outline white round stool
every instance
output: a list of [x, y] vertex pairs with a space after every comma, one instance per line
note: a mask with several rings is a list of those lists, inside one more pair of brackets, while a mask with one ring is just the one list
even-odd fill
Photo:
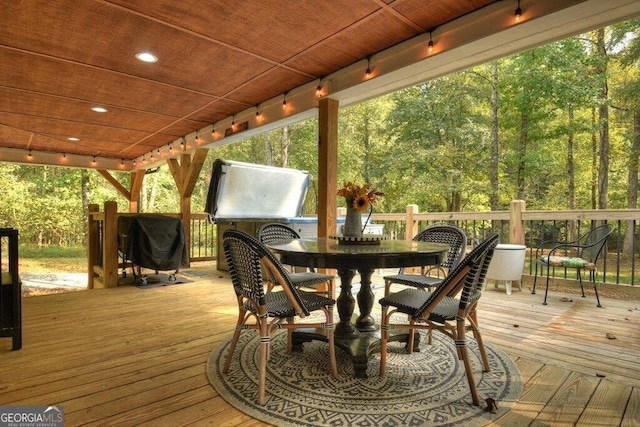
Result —
[[506, 293], [510, 295], [512, 291], [512, 281], [517, 281], [518, 287], [521, 292], [521, 279], [524, 265], [526, 250], [526, 246], [514, 244], [498, 244], [495, 249], [489, 266], [487, 271], [484, 289], [488, 280], [494, 280], [497, 289], [499, 282], [505, 282], [506, 289]]

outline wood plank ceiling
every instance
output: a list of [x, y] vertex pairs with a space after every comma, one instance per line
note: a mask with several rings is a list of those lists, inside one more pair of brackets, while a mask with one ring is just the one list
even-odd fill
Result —
[[[98, 158], [125, 165], [124, 170], [136, 169], [134, 160], [172, 146], [175, 141], [220, 121], [230, 122], [235, 115], [286, 94], [339, 72], [410, 40], [428, 40], [431, 31], [466, 20], [492, 8], [502, 7], [511, 20], [518, 0], [183, 0], [50, 0], [0, 0], [2, 23], [0, 27], [0, 161], [30, 161], [25, 153], [57, 156], [52, 160], [40, 160], [39, 163], [63, 164], [62, 157]], [[590, 0], [523, 0], [523, 6], [564, 8], [577, 4], [597, 4]], [[137, 61], [135, 53], [150, 51], [158, 57], [156, 64]], [[620, 7], [630, 0], [612, 0], [608, 3]], [[103, 113], [93, 112], [92, 107], [103, 107], [109, 111]], [[493, 22], [488, 27], [482, 30], [488, 34], [495, 30]]]
[[[183, 136], [306, 83], [319, 79], [364, 58], [496, 1], [492, 0], [313, 0], [244, 0], [240, 2], [225, 0], [134, 0], [84, 1], [70, 0], [36, 1], [1, 0], [2, 18], [0, 29], [0, 149], [8, 148], [129, 160], [146, 154]], [[152, 64], [138, 61], [134, 55], [143, 51], [152, 52], [160, 59]], [[90, 109], [97, 106], [106, 108], [108, 112], [99, 114]]]

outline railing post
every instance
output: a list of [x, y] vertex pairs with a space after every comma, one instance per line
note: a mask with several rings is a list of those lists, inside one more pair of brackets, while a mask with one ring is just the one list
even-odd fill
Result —
[[87, 222], [88, 226], [87, 239], [87, 249], [88, 271], [88, 289], [94, 289], [94, 280], [95, 276], [94, 267], [96, 264], [97, 258], [99, 255], [99, 244], [98, 240], [99, 236], [98, 229], [98, 224], [93, 217], [93, 213], [99, 212], [99, 205], [95, 204], [90, 204], [88, 207], [88, 218]]
[[103, 239], [103, 272], [104, 288], [118, 287], [118, 264], [117, 231], [117, 203], [114, 201], [106, 201], [104, 204], [104, 216]]
[[510, 204], [509, 226], [510, 234], [510, 243], [525, 245], [525, 235], [523, 213], [526, 208], [526, 202], [523, 200], [513, 200]]
[[406, 206], [406, 219], [405, 236], [405, 240], [412, 240], [414, 236], [418, 233], [418, 222], [414, 219], [414, 215], [418, 213], [419, 211], [418, 205], [411, 204]]

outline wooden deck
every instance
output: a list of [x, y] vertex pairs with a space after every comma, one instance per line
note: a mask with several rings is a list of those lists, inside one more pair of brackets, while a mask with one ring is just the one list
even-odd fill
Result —
[[[22, 351], [11, 352], [11, 339], [0, 339], [0, 405], [63, 405], [67, 426], [94, 425], [126, 426], [131, 425], [167, 426], [198, 425], [234, 426], [264, 425], [229, 406], [208, 383], [204, 369], [207, 358], [218, 342], [231, 333], [236, 319], [235, 301], [228, 276], [218, 271], [210, 264], [197, 264], [181, 273], [195, 283], [149, 289], [122, 287], [25, 298], [23, 302], [24, 335]], [[489, 287], [482, 298], [479, 318], [485, 340], [498, 346], [513, 357], [521, 371], [525, 385], [521, 399], [514, 408], [496, 420], [495, 425], [572, 425], [625, 426], [640, 425], [640, 303], [603, 298], [604, 309], [596, 309], [594, 297], [583, 299], [571, 294], [572, 302], [560, 302], [561, 294], [551, 294], [548, 307], [540, 304], [542, 295], [532, 295], [526, 291], [506, 295], [504, 289]]]

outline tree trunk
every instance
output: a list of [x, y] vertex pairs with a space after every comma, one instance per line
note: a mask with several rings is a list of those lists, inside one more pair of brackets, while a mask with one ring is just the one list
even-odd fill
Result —
[[598, 161], [598, 141], [596, 131], [596, 126], [597, 122], [596, 117], [596, 110], [592, 106], [592, 120], [591, 143], [591, 209], [596, 209], [597, 205], [597, 175], [598, 167], [597, 169]]
[[363, 123], [363, 142], [364, 154], [363, 177], [366, 183], [371, 183], [370, 164], [370, 127], [369, 110], [368, 105], [369, 104], [365, 103], [365, 111]]
[[282, 128], [281, 147], [281, 167], [287, 167], [289, 158], [288, 154], [289, 154], [290, 141], [289, 128], [287, 125]]
[[[640, 150], [640, 108], [636, 108], [633, 113], [633, 132], [629, 156], [628, 169], [628, 188], [627, 193], [629, 210], [638, 208], [638, 181]], [[634, 221], [628, 221], [623, 244], [623, 254], [630, 259], [634, 255], [635, 231], [635, 226]]]
[[266, 165], [272, 166], [274, 165], [273, 150], [271, 142], [270, 134], [272, 133], [268, 132], [264, 134], [265, 138], [265, 149]]
[[518, 199], [524, 200], [526, 199], [525, 190], [525, 160], [527, 152], [528, 131], [527, 133], [528, 125], [528, 118], [526, 114], [522, 113], [521, 117], [520, 140], [518, 151], [519, 155], [518, 158], [516, 178], [517, 184], [517, 195]]
[[491, 137], [490, 160], [490, 186], [491, 190], [490, 197], [490, 204], [492, 212], [500, 209], [499, 188], [499, 141], [498, 102], [498, 61], [492, 61], [491, 66], [491, 117]]
[[598, 209], [607, 209], [608, 205], [608, 196], [609, 162], [610, 151], [609, 128], [608, 88], [606, 73], [607, 71], [607, 54], [604, 42], [605, 30], [602, 28], [597, 31], [597, 52], [600, 66], [596, 67], [596, 74], [600, 77], [601, 83], [599, 91], [599, 105], [598, 110], [600, 149], [599, 150], [598, 189]]
[[83, 244], [86, 248], [87, 245], [88, 231], [88, 213], [89, 201], [90, 197], [89, 184], [89, 173], [88, 169], [81, 169], [81, 194], [83, 211], [84, 225], [83, 240]]
[[[568, 208], [573, 211], [576, 207], [575, 200], [575, 165], [574, 152], [575, 144], [574, 135], [575, 137], [574, 128], [574, 110], [571, 104], [568, 108], [568, 129], [567, 152], [567, 175], [568, 197]], [[569, 231], [571, 240], [575, 240], [577, 237], [577, 225], [575, 221], [572, 220]]]
[[572, 106], [569, 106], [568, 111], [568, 130], [567, 153], [567, 166], [568, 204], [569, 209], [571, 210], [575, 209], [575, 171], [574, 148], [575, 141], [574, 140], [574, 132], [573, 128], [574, 120], [574, 111]]

